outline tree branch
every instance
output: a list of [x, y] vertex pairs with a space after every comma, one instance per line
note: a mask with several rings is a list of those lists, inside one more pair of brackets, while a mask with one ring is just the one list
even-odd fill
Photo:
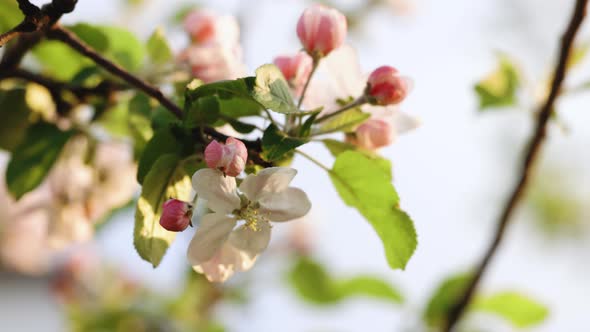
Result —
[[524, 157], [519, 179], [498, 221], [496, 231], [492, 241], [469, 284], [467, 285], [463, 294], [449, 312], [446, 323], [442, 330], [448, 332], [452, 330], [455, 325], [463, 315], [476, 291], [482, 277], [485, 273], [491, 260], [502, 242], [510, 219], [514, 212], [519, 202], [523, 197], [533, 168], [546, 137], [547, 125], [553, 110], [555, 102], [560, 93], [566, 74], [568, 61], [575, 37], [585, 17], [587, 5], [587, 0], [576, 0], [574, 10], [566, 31], [562, 37], [560, 50], [549, 94], [545, 102], [541, 105], [537, 118], [535, 128]]
[[146, 82], [134, 75], [130, 73], [120, 66], [105, 58], [80, 39], [72, 32], [60, 26], [56, 26], [47, 32], [47, 38], [58, 40], [68, 45], [74, 50], [87, 57], [106, 70], [147, 94], [155, 99], [163, 106], [174, 114], [178, 119], [182, 119], [183, 115], [183, 110], [165, 96], [158, 88]]

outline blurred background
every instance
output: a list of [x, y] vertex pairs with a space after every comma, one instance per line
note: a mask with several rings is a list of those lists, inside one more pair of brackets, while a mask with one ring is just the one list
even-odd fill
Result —
[[[306, 190], [314, 205], [305, 220], [275, 226], [271, 245], [251, 271], [236, 275], [223, 287], [212, 286], [188, 270], [185, 251], [192, 232], [181, 233], [157, 269], [139, 258], [132, 245], [133, 208], [122, 208], [100, 226], [90, 243], [71, 247], [52, 257], [49, 268], [4, 266], [0, 271], [0, 323], [4, 331], [176, 331], [180, 325], [196, 331], [426, 331], [421, 322], [424, 309], [434, 291], [449, 276], [467, 271], [479, 260], [493, 233], [494, 223], [515, 180], [518, 163], [532, 129], [534, 106], [543, 98], [555, 59], [558, 42], [569, 18], [573, 1], [532, 0], [438, 1], [432, 0], [334, 1], [329, 4], [347, 13], [352, 27], [347, 41], [357, 49], [363, 70], [368, 72], [383, 64], [392, 65], [415, 80], [414, 90], [402, 106], [404, 111], [419, 117], [423, 125], [381, 152], [394, 163], [394, 182], [404, 206], [415, 222], [419, 239], [418, 249], [404, 272], [388, 269], [380, 242], [371, 227], [356, 211], [343, 205], [324, 172], [303, 159], [296, 159], [293, 166], [301, 171], [294, 184]], [[529, 295], [550, 309], [546, 320], [527, 331], [588, 331], [587, 300], [590, 293], [590, 134], [590, 94], [574, 89], [590, 78], [590, 61], [581, 60], [572, 70], [566, 83], [567, 92], [559, 100], [549, 139], [535, 173], [527, 199], [521, 205], [502, 246], [482, 284], [481, 293], [510, 289]], [[145, 41], [157, 26], [163, 26], [174, 50], [180, 52], [189, 42], [176, 18], [183, 8], [204, 7], [239, 17], [244, 58], [250, 74], [258, 66], [283, 53], [292, 53], [301, 48], [295, 33], [296, 20], [309, 2], [290, 0], [207, 1], [109, 0], [101, 1], [79, 1], [75, 11], [61, 19], [66, 24], [81, 22], [126, 26]], [[294, 286], [294, 270], [306, 267], [303, 252], [335, 278], [367, 274], [385, 281], [405, 298], [405, 303], [361, 296], [318, 305]], [[507, 107], [482, 109], [474, 87], [497, 69], [499, 54], [507, 56], [520, 75], [520, 88], [516, 102]], [[467, 316], [463, 331], [512, 331], [517, 329], [503, 320], [477, 313]], [[4, 238], [3, 250], [16, 257], [26, 248], [15, 237]], [[321, 145], [308, 145], [305, 150], [330, 165], [332, 158]], [[576, 39], [581, 51], [590, 40], [588, 23]], [[10, 224], [0, 215], [0, 226]], [[4, 165], [8, 157], [3, 152], [1, 160]]]

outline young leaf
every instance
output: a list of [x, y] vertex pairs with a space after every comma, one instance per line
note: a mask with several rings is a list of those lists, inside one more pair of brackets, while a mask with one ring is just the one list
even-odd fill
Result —
[[134, 71], [140, 68], [143, 64], [145, 54], [145, 50], [144, 46], [135, 35], [126, 29], [112, 26], [96, 26], [96, 28], [103, 32], [109, 41], [109, 48], [105, 55], [114, 60], [119, 64], [129, 70]]
[[293, 151], [296, 148], [306, 143], [306, 139], [291, 137], [282, 132], [272, 123], [265, 131], [262, 140], [262, 149], [263, 151], [261, 155], [266, 161], [274, 161], [280, 159], [286, 154]]
[[331, 139], [324, 139], [322, 141], [326, 147], [334, 157], [338, 157], [343, 152], [352, 150], [353, 151], [357, 150], [357, 147], [355, 145], [337, 140]]
[[108, 50], [109, 46], [109, 40], [105, 33], [104, 33], [98, 28], [89, 24], [83, 23], [79, 23], [68, 27], [68, 29], [75, 33], [78, 37], [93, 48], [99, 52], [104, 52]]
[[253, 88], [255, 79], [254, 77], [246, 77], [241, 79], [216, 82], [199, 86], [194, 89], [187, 89], [185, 95], [185, 109], [190, 109], [195, 102], [200, 98], [208, 96], [215, 96], [219, 97], [219, 105], [220, 113], [226, 116], [234, 118], [245, 116], [257, 116], [264, 107], [251, 97], [250, 92]]
[[321, 111], [316, 111], [310, 114], [310, 115], [305, 121], [302, 125], [300, 129], [299, 136], [304, 137], [310, 136], [311, 132], [312, 126], [315, 120]]
[[6, 171], [6, 183], [9, 190], [17, 200], [21, 198], [26, 193], [34, 189], [41, 184], [58, 158], [63, 147], [68, 140], [73, 135], [74, 131], [62, 131], [54, 125], [42, 122], [40, 122], [29, 127], [24, 139], [14, 150]]
[[417, 245], [417, 238], [413, 223], [409, 216], [399, 208], [399, 198], [392, 184], [391, 167], [388, 161], [381, 158], [371, 157], [356, 151], [346, 151], [338, 155], [330, 174], [333, 184], [346, 205], [354, 207], [366, 218], [373, 227], [382, 241], [387, 259], [391, 268], [395, 269], [399, 268], [404, 269], [407, 263], [413, 254]]
[[167, 41], [164, 32], [163, 28], [159, 27], [152, 34], [148, 40], [146, 47], [148, 55], [152, 63], [157, 65], [161, 65], [167, 63], [173, 59], [173, 54]]
[[515, 104], [517, 99], [517, 92], [520, 82], [518, 71], [508, 57], [500, 55], [499, 60], [498, 68], [483, 80], [476, 84], [475, 89], [479, 99], [479, 107], [482, 111], [488, 108], [495, 108], [511, 106]]
[[185, 118], [185, 126], [188, 128], [195, 128], [203, 125], [212, 124], [218, 120], [220, 111], [220, 106], [218, 97], [214, 96], [205, 96], [196, 100], [190, 104], [190, 107], [187, 111]]
[[189, 201], [192, 189], [190, 176], [186, 172], [180, 157], [174, 154], [165, 154], [160, 156], [153, 166], [147, 174], [144, 181], [141, 195], [138, 201], [135, 216], [134, 241], [134, 245], [140, 257], [149, 262], [155, 267], [159, 265], [165, 253], [175, 237], [176, 233], [167, 231], [158, 223], [162, 212], [162, 206], [165, 201], [170, 198], [175, 198], [180, 200]]
[[286, 114], [298, 112], [298, 110], [294, 103], [288, 84], [283, 76], [282, 72], [273, 64], [267, 64], [256, 69], [256, 79], [254, 88], [251, 95], [261, 104], [267, 108], [280, 113]]
[[11, 151], [20, 143], [25, 136], [27, 127], [29, 126], [29, 117], [31, 111], [25, 100], [26, 92], [24, 89], [13, 89], [8, 91], [0, 90], [0, 118], [3, 118], [0, 122], [0, 149]]
[[530, 298], [515, 292], [503, 292], [488, 296], [478, 297], [473, 304], [472, 309], [481, 311], [497, 315], [512, 323], [515, 327], [520, 328], [530, 327], [538, 324], [544, 321], [548, 315], [549, 311], [546, 306]]
[[319, 129], [315, 134], [320, 134], [336, 132], [342, 131], [343, 132], [348, 132], [352, 131], [355, 127], [363, 122], [369, 118], [370, 114], [362, 112], [359, 108], [353, 108], [337, 115], [329, 119], [322, 123]]
[[152, 166], [161, 155], [171, 153], [176, 154], [180, 154], [182, 150], [182, 146], [178, 141], [176, 137], [172, 132], [170, 128], [162, 128], [155, 132], [155, 133], [150, 141], [148, 141], [142, 154], [138, 165], [137, 180], [141, 185], [144, 181], [144, 179], [152, 167]]
[[424, 321], [431, 327], [439, 327], [444, 324], [452, 307], [463, 293], [471, 277], [471, 274], [458, 274], [460, 275], [455, 275], [443, 281], [431, 297], [423, 314]]
[[288, 274], [288, 280], [291, 286], [301, 298], [311, 303], [319, 305], [332, 305], [354, 297], [364, 297], [382, 300], [398, 304], [403, 302], [403, 298], [401, 294], [388, 283], [378, 278], [372, 276], [362, 275], [347, 278], [337, 279], [333, 277], [318, 263], [306, 257], [301, 257], [295, 264]]

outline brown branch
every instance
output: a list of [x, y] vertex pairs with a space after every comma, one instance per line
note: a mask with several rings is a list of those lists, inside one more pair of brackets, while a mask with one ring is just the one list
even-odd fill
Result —
[[555, 102], [560, 93], [566, 74], [568, 61], [575, 37], [585, 17], [588, 0], [576, 0], [574, 10], [566, 31], [562, 38], [559, 56], [554, 74], [550, 92], [546, 100], [542, 105], [539, 110], [534, 133], [530, 140], [523, 162], [520, 177], [498, 221], [497, 228], [493, 239], [483, 258], [461, 297], [449, 312], [446, 323], [442, 330], [448, 332], [452, 330], [455, 325], [463, 315], [476, 291], [482, 277], [485, 273], [491, 260], [502, 242], [510, 219], [516, 208], [518, 203], [523, 197], [534, 165], [539, 156], [540, 150], [546, 138], [547, 125], [553, 111]]
[[92, 60], [97, 64], [112, 74], [122, 79], [132, 86], [137, 88], [157, 100], [163, 106], [174, 114], [178, 119], [182, 119], [183, 115], [183, 110], [165, 96], [158, 88], [146, 82], [134, 75], [130, 73], [120, 66], [105, 58], [80, 39], [72, 32], [60, 26], [56, 26], [47, 32], [47, 38], [58, 40], [68, 45], [76, 51]]

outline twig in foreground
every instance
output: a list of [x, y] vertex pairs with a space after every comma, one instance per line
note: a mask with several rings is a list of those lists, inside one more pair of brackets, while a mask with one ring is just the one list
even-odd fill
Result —
[[577, 0], [575, 5], [573, 14], [562, 39], [559, 57], [557, 62], [549, 95], [538, 113], [534, 134], [530, 140], [523, 162], [519, 180], [510, 197], [498, 222], [494, 238], [463, 294], [449, 312], [443, 331], [450, 332], [467, 308], [491, 260], [498, 248], [503, 238], [510, 219], [518, 203], [523, 196], [534, 164], [538, 158], [540, 150], [546, 136], [547, 125], [554, 107], [555, 101], [559, 95], [566, 73], [568, 61], [575, 37], [584, 19], [587, 6], [587, 0]]

